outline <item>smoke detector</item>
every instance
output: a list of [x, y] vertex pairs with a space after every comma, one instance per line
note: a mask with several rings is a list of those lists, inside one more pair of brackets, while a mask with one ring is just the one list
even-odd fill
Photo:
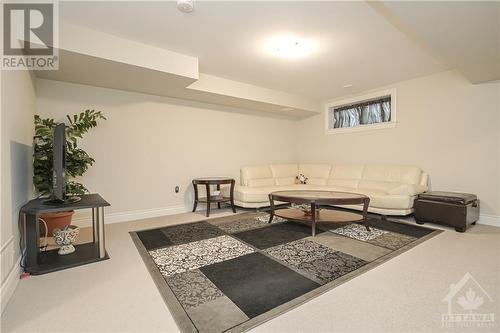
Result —
[[181, 12], [188, 13], [193, 11], [194, 7], [194, 1], [192, 0], [178, 0], [177, 3], [177, 7]]

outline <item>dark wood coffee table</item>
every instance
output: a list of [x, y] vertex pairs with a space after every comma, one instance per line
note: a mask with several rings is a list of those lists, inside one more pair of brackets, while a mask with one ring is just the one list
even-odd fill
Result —
[[[198, 202], [206, 203], [206, 216], [209, 217], [210, 213], [210, 207], [211, 203], [216, 202], [220, 210], [222, 202], [226, 203], [229, 202], [232, 209], [233, 213], [236, 213], [234, 202], [234, 194], [235, 180], [231, 178], [221, 177], [205, 177], [201, 178], [193, 179], [192, 182], [194, 189], [195, 198], [194, 199], [193, 212], [195, 212], [197, 207]], [[220, 192], [220, 185], [230, 184], [230, 197], [214, 196], [210, 195], [210, 185], [216, 185], [216, 189]], [[198, 185], [205, 185], [207, 197], [205, 198], [198, 198]]]
[[[334, 222], [344, 223], [351, 222], [362, 222], [368, 231], [370, 230], [367, 220], [367, 211], [370, 200], [367, 196], [360, 194], [344, 192], [305, 190], [292, 190], [288, 191], [280, 191], [269, 193], [270, 207], [270, 224], [275, 215], [289, 220], [304, 222], [312, 222], [312, 236], [315, 236], [316, 230], [316, 223], [327, 222], [331, 223]], [[275, 205], [275, 201], [298, 204], [303, 204], [310, 205], [311, 210], [309, 215], [296, 208], [290, 208], [276, 209]], [[351, 212], [333, 209], [333, 206], [349, 205], [351, 204], [363, 204], [363, 209], [362, 213]], [[330, 209], [319, 209], [328, 205]]]

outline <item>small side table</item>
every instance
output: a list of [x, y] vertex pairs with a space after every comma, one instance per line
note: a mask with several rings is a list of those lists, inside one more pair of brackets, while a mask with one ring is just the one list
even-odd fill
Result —
[[[195, 197], [194, 199], [193, 212], [195, 212], [197, 207], [198, 202], [206, 203], [206, 216], [209, 217], [210, 213], [210, 207], [211, 203], [216, 202], [220, 210], [221, 206], [221, 202], [227, 203], [228, 202], [230, 203], [233, 213], [236, 213], [234, 202], [234, 194], [235, 180], [231, 178], [221, 177], [207, 177], [201, 178], [193, 179], [192, 183], [193, 185]], [[229, 198], [221, 196], [214, 196], [210, 195], [210, 185], [216, 185], [217, 190], [220, 191], [220, 185], [224, 185], [226, 184], [230, 184], [230, 194]], [[205, 185], [206, 189], [207, 197], [205, 198], [198, 198], [198, 185]]]

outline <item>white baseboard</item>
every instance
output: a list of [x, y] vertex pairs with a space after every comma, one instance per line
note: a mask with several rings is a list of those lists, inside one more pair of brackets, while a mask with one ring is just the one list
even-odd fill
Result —
[[19, 281], [19, 277], [22, 272], [20, 265], [20, 257], [15, 258], [14, 246], [16, 245], [14, 241], [14, 237], [12, 235], [8, 241], [4, 244], [0, 250], [0, 255], [2, 262], [2, 279], [0, 288], [1, 300], [1, 314], [5, 310], [6, 306], [14, 292], [16, 288]]
[[14, 266], [9, 274], [7, 278], [0, 288], [1, 288], [1, 313], [3, 313], [19, 282], [20, 276], [22, 274], [22, 270], [20, 266], [20, 256], [16, 261]]
[[[109, 214], [105, 213], [104, 219], [106, 224], [125, 222], [149, 218], [185, 213], [191, 211], [189, 207], [182, 205], [166, 207], [159, 208], [140, 210], [129, 211], [112, 213]], [[91, 216], [85, 216], [72, 219], [72, 224], [82, 227], [86, 227], [91, 225]]]
[[500, 216], [485, 214], [480, 214], [480, 217], [478, 223], [477, 221], [478, 224], [489, 225], [493, 226], [500, 227]]

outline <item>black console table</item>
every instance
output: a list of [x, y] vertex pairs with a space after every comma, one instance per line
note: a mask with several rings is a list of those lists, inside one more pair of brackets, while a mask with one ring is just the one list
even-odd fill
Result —
[[[26, 251], [24, 265], [24, 271], [34, 275], [38, 275], [73, 267], [103, 260], [109, 259], [105, 249], [104, 212], [104, 208], [111, 205], [98, 194], [81, 195], [81, 200], [76, 202], [57, 205], [52, 205], [43, 203], [48, 199], [35, 199], [30, 201], [21, 208], [21, 213], [24, 220], [26, 233], [25, 235]], [[75, 252], [65, 255], [60, 255], [57, 253], [58, 249], [44, 251], [40, 251], [39, 246], [40, 233], [39, 228], [38, 217], [40, 214], [66, 211], [82, 209], [92, 209], [92, 215], [93, 241], [88, 243], [75, 245]]]

